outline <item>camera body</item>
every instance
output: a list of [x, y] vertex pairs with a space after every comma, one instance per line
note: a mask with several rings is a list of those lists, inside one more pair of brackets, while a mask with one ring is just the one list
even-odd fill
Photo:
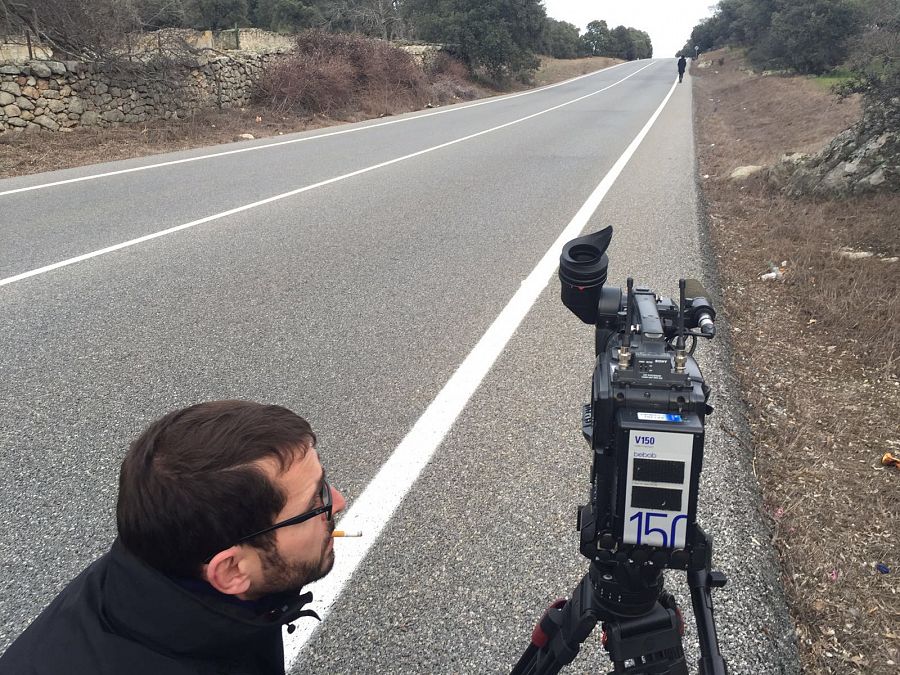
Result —
[[594, 325], [596, 362], [592, 380], [591, 402], [583, 407], [582, 431], [593, 452], [590, 503], [579, 510], [580, 549], [583, 555], [598, 563], [627, 561], [656, 568], [698, 569], [707, 564], [708, 551], [697, 531], [696, 512], [703, 458], [705, 417], [713, 411], [707, 402], [711, 392], [685, 342], [714, 335], [715, 312], [700, 284], [682, 281], [679, 303], [644, 288], [634, 288], [630, 278], [627, 290], [605, 285], [608, 259], [605, 253], [612, 236], [612, 227], [599, 232], [569, 241], [563, 249], [559, 273], [564, 304], [583, 321]]
[[728, 669], [717, 642], [711, 589], [725, 586], [726, 575], [712, 570], [712, 541], [695, 522], [703, 457], [706, 416], [713, 412], [708, 403], [710, 392], [692, 355], [698, 339], [715, 336], [715, 312], [699, 282], [680, 279], [678, 303], [627, 282], [627, 291], [606, 285], [611, 226], [601, 231], [572, 240], [563, 247], [559, 271], [563, 304], [583, 321], [595, 327], [595, 362], [590, 403], [583, 407], [582, 430], [592, 450], [590, 503], [579, 508], [580, 550], [592, 563], [568, 599], [551, 604], [533, 631], [530, 644], [512, 671], [513, 675], [554, 675], [573, 659], [598, 622], [603, 627], [603, 643], [617, 675], [689, 675], [682, 642], [685, 624], [674, 595], [664, 589], [664, 569], [685, 569], [700, 647], [699, 672], [705, 675], [727, 675]]

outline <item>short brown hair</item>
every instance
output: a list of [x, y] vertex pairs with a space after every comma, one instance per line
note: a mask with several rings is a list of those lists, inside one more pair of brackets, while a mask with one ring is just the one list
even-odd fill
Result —
[[[132, 444], [121, 466], [117, 512], [118, 537], [126, 548], [148, 564], [166, 574], [181, 577], [197, 577], [203, 561], [248, 534], [271, 525], [287, 501], [285, 496], [260, 467], [260, 460], [275, 459], [282, 473], [317, 440], [307, 421], [284, 407], [244, 401], [213, 401], [174, 411], [151, 424]], [[260, 536], [253, 544], [261, 548], [272, 547], [274, 534]]]

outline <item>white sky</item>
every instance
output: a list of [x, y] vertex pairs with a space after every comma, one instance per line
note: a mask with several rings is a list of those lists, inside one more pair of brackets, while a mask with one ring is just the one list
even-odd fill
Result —
[[605, 20], [611, 29], [619, 25], [635, 28], [649, 33], [653, 47], [653, 56], [657, 58], [673, 57], [686, 43], [694, 26], [702, 19], [712, 14], [716, 0], [543, 0], [549, 17], [574, 24], [583, 32], [588, 22], [595, 20]]

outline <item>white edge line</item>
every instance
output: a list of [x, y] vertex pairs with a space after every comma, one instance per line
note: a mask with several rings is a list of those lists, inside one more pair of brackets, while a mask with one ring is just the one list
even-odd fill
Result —
[[[324, 622], [343, 589], [450, 429], [520, 324], [549, 282], [557, 267], [562, 246], [581, 232], [661, 113], [677, 86], [676, 81], [658, 108], [521, 285], [519, 289], [371, 481], [340, 520], [341, 529], [363, 531], [363, 538], [336, 542], [335, 564], [329, 575], [309, 586], [314, 595], [314, 607]], [[297, 622], [295, 633], [284, 633], [285, 669], [289, 670], [302, 649], [319, 627], [318, 621]]]
[[87, 181], [119, 175], [220, 157], [310, 141], [382, 127], [449, 113], [507, 100], [535, 93], [556, 87], [584, 78], [608, 71], [631, 62], [626, 62], [546, 86], [513, 94], [492, 97], [471, 104], [452, 107], [430, 112], [347, 129], [342, 129], [297, 139], [297, 138], [186, 158], [79, 177], [8, 190], [0, 192], [0, 197], [8, 195], [74, 183]]
[[591, 93], [518, 119], [463, 137], [377, 164], [251, 203], [189, 222], [67, 259], [9, 277], [0, 280], [0, 287], [80, 262], [129, 247], [164, 236], [255, 208], [372, 171], [472, 139], [528, 120], [578, 102], [607, 90], [632, 77], [654, 64], [650, 63], [614, 83]]

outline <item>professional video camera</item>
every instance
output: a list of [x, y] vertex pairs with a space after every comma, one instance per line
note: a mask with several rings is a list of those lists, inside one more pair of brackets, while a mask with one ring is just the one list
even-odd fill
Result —
[[592, 381], [591, 402], [583, 407], [582, 431], [593, 452], [590, 503], [579, 509], [580, 552], [591, 561], [589, 570], [568, 599], [550, 606], [532, 633], [531, 643], [513, 670], [513, 675], [554, 674], [575, 658], [581, 645], [599, 621], [603, 626], [603, 642], [617, 674], [687, 675], [688, 671], [682, 645], [684, 623], [674, 597], [663, 587], [663, 569], [686, 570], [701, 650], [699, 673], [725, 675], [728, 670], [719, 650], [712, 610], [711, 588], [725, 585], [725, 575], [711, 571], [712, 542], [695, 522], [703, 454], [705, 417], [713, 412], [707, 402], [710, 392], [692, 355], [698, 339], [715, 336], [715, 311], [699, 282], [681, 279], [679, 304], [627, 282], [627, 291], [606, 285], [611, 226], [599, 232], [571, 240], [563, 247], [559, 272], [562, 301], [581, 320], [595, 326], [596, 363]]

